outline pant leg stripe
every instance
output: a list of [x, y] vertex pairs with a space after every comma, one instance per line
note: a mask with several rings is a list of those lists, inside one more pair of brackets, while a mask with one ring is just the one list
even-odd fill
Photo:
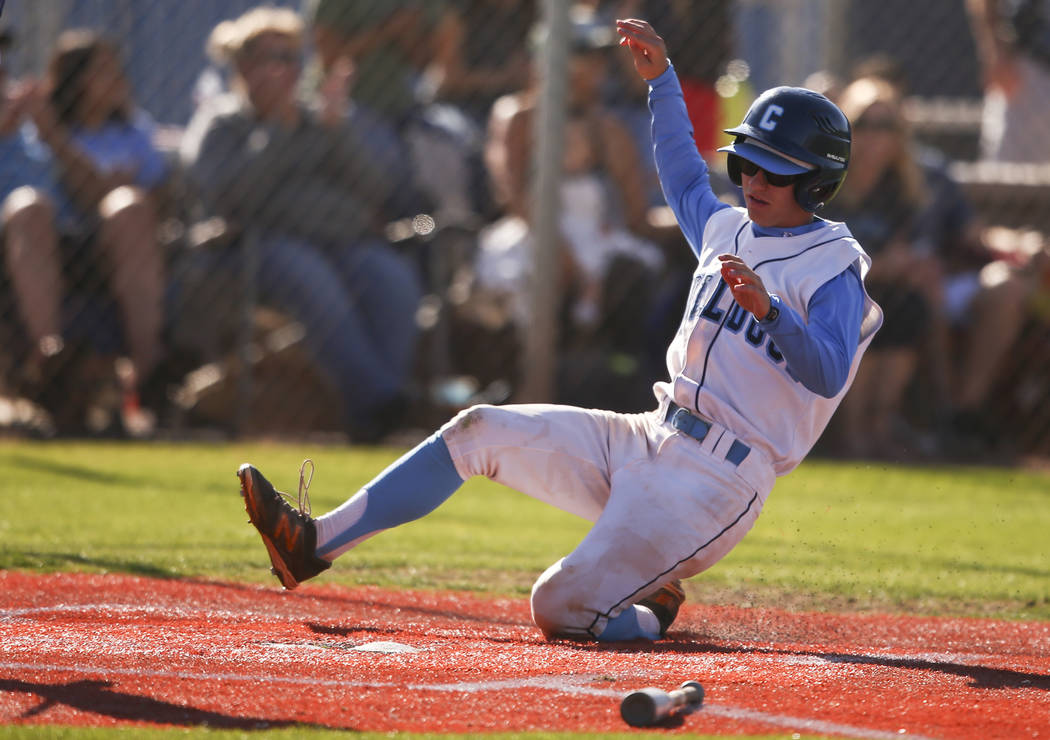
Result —
[[593, 631], [597, 623], [601, 618], [610, 618], [610, 612], [626, 602], [631, 602], [637, 594], [645, 590], [658, 580], [670, 573], [682, 563], [691, 559], [715, 542], [739, 523], [748, 513], [758, 499], [758, 493], [755, 492], [744, 509], [734, 520], [708, 541], [697, 548], [690, 554], [676, 562], [669, 568], [659, 574], [648, 582], [644, 584], [612, 606], [605, 612], [597, 612], [595, 618], [585, 631], [597, 640], [599, 636]]

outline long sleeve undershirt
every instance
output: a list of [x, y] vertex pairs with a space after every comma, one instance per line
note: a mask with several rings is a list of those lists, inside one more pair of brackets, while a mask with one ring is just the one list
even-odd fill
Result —
[[[850, 267], [818, 288], [812, 296], [808, 307], [809, 321], [773, 294], [771, 300], [781, 313], [774, 321], [761, 321], [762, 328], [772, 337], [783, 356], [791, 375], [811, 391], [826, 397], [834, 397], [845, 385], [858, 343], [864, 302], [864, 289], [855, 267]], [[665, 196], [687, 241], [698, 256], [706, 223], [718, 211], [729, 206], [718, 199], [710, 186], [707, 165], [696, 148], [680, 85], [671, 66], [662, 75], [650, 81], [649, 105], [652, 116], [652, 138], [657, 169]], [[764, 229], [752, 223], [754, 234], [761, 236], [795, 235], [827, 227], [824, 221], [817, 219], [810, 223], [793, 229]]]

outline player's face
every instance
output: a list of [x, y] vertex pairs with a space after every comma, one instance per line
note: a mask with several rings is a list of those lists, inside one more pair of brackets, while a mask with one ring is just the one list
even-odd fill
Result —
[[813, 218], [812, 214], [801, 207], [794, 198], [794, 183], [781, 186], [771, 185], [767, 179], [765, 171], [759, 168], [753, 176], [741, 172], [741, 184], [749, 216], [754, 223], [764, 228], [791, 228], [809, 223]]

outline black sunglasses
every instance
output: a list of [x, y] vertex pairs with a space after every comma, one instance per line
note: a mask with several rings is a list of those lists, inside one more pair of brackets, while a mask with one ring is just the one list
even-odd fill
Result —
[[802, 176], [801, 174], [787, 175], [772, 173], [752, 162], [737, 155], [730, 155], [736, 157], [740, 171], [744, 174], [750, 177], [756, 176], [760, 171], [764, 173], [766, 181], [772, 186], [777, 187], [786, 187], [795, 184]]

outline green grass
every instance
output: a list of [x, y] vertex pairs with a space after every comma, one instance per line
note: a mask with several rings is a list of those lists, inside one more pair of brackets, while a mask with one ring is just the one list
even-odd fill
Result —
[[[300, 460], [311, 455], [318, 465], [310, 495], [315, 515], [335, 507], [398, 456], [399, 450], [328, 447], [236, 446], [0, 443], [0, 470], [7, 493], [0, 498], [0, 567], [51, 571], [62, 570], [119, 571], [163, 577], [199, 576], [222, 579], [272, 582], [265, 553], [245, 514], [235, 474], [239, 462], [252, 461], [280, 488], [295, 493]], [[586, 523], [487, 482], [472, 482], [448, 504], [425, 520], [391, 531], [365, 545], [325, 577], [327, 581], [421, 587], [490, 588], [508, 593], [521, 590], [551, 562], [573, 546], [584, 533]]]
[[[756, 527], [722, 563], [687, 584], [692, 599], [714, 603], [778, 604], [800, 609], [862, 609], [997, 616], [1014, 619], [1050, 620], [1050, 564], [1042, 536], [1050, 527], [1050, 474], [983, 468], [911, 468], [811, 461], [779, 481]], [[5, 492], [0, 498], [0, 569], [115, 571], [162, 577], [197, 577], [270, 583], [265, 552], [246, 519], [234, 472], [241, 461], [254, 461], [281, 489], [295, 491], [299, 461], [310, 455], [318, 466], [311, 491], [315, 515], [338, 505], [401, 453], [395, 449], [363, 449], [332, 446], [2, 442], [0, 446], [0, 471]], [[587, 530], [587, 523], [485, 480], [474, 479], [430, 517], [378, 535], [342, 559], [322, 578], [328, 582], [422, 588], [452, 588], [524, 594], [541, 570], [574, 547]]]
[[778, 483], [757, 526], [741, 546], [709, 574], [709, 579], [727, 585], [743, 581], [761, 589], [812, 594], [862, 608], [891, 608], [913, 612], [987, 615], [1042, 620], [1050, 619], [1050, 562], [1044, 542], [1050, 523], [1050, 477], [1045, 473], [968, 467], [920, 468], [808, 462]]

